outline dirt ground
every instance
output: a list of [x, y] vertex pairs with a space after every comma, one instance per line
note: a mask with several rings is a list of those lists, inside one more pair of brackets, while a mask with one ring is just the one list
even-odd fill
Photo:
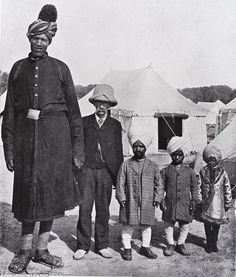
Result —
[[[76, 226], [78, 218], [78, 207], [66, 213], [65, 217], [55, 220], [50, 238], [49, 249], [52, 253], [61, 256], [64, 261], [64, 267], [61, 269], [54, 269], [30, 262], [27, 272], [32, 275], [39, 275], [43, 274], [47, 275], [74, 276], [144, 276], [167, 277], [177, 276], [186, 277], [219, 277], [235, 277], [235, 272], [236, 224], [235, 220], [236, 212], [236, 203], [230, 213], [230, 224], [222, 226], [220, 231], [219, 246], [220, 249], [218, 253], [210, 254], [205, 253], [204, 248], [205, 241], [204, 236], [203, 225], [195, 221], [191, 224], [186, 246], [191, 253], [191, 257], [184, 257], [176, 253], [171, 257], [166, 257], [162, 254], [166, 244], [163, 234], [164, 228], [161, 218], [161, 213], [159, 209], [156, 210], [156, 222], [153, 229], [151, 248], [158, 256], [157, 260], [150, 260], [138, 254], [139, 248], [141, 244], [141, 237], [138, 229], [134, 234], [132, 242], [133, 254], [133, 260], [129, 262], [122, 260], [121, 255], [122, 246], [121, 241], [121, 230], [118, 220], [118, 205], [113, 195], [111, 206], [110, 229], [110, 249], [113, 255], [112, 259], [106, 260], [93, 252], [93, 244], [91, 250], [81, 261], [76, 261], [71, 258], [76, 248]], [[12, 174], [7, 172], [3, 159], [2, 148], [0, 145], [0, 275], [11, 275], [7, 268], [9, 263], [17, 250], [17, 246], [19, 242], [20, 230], [20, 224], [13, 217], [11, 210], [12, 186]], [[37, 238], [38, 227], [34, 232]]]

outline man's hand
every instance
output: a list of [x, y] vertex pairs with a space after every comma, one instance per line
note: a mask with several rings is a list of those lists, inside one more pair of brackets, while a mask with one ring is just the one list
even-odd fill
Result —
[[190, 201], [190, 214], [193, 215], [196, 210], [197, 206], [197, 204], [196, 200], [191, 199], [193, 200]]
[[121, 201], [120, 204], [122, 208], [125, 208], [126, 201]]
[[153, 202], [153, 206], [157, 208], [159, 206], [159, 202], [155, 201]]
[[160, 208], [162, 212], [166, 211], [167, 209], [167, 208], [166, 204], [165, 199], [163, 199], [160, 204]]
[[205, 211], [207, 210], [207, 204], [204, 202], [201, 203], [202, 206], [202, 210]]
[[77, 169], [83, 168], [82, 167], [84, 164], [84, 162], [76, 158], [73, 158], [73, 166]]
[[11, 172], [15, 171], [14, 170], [14, 164], [12, 159], [11, 158], [8, 162], [7, 160], [6, 166], [7, 164], [7, 169]]

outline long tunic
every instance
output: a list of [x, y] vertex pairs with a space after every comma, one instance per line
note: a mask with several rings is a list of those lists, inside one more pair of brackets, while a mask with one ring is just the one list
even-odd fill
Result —
[[165, 168], [161, 169], [161, 175], [163, 180], [165, 193], [165, 200], [167, 208], [163, 213], [163, 220], [168, 222], [169, 221], [183, 221], [190, 222], [192, 221], [192, 217], [190, 213], [190, 202], [192, 199], [196, 201], [198, 200], [198, 185], [196, 177], [194, 171], [188, 166], [183, 163], [178, 171], [174, 165], [171, 164]]
[[[75, 207], [81, 200], [72, 170], [72, 158], [74, 157], [80, 160], [84, 160], [84, 150], [82, 121], [71, 75], [69, 69], [63, 62], [51, 57], [46, 54], [42, 59], [34, 59], [30, 54], [28, 58], [19, 61], [14, 64], [9, 75], [8, 88], [2, 126], [2, 137], [6, 162], [13, 158], [14, 162], [14, 175], [13, 208], [14, 215], [18, 220], [27, 222], [47, 220], [62, 216], [65, 210]], [[28, 109], [36, 109], [41, 111], [40, 119], [36, 120], [27, 118]]]
[[120, 222], [124, 224], [135, 225], [139, 224], [146, 225], [153, 225], [155, 221], [155, 208], [153, 202], [155, 201], [160, 203], [163, 197], [164, 191], [159, 169], [157, 164], [150, 160], [151, 159], [146, 158], [142, 167], [142, 172], [139, 171], [140, 168], [138, 163], [133, 157], [125, 161], [124, 161], [120, 168], [117, 179], [116, 192], [116, 197], [119, 202], [126, 201], [125, 208], [120, 207]]
[[199, 200], [205, 203], [206, 209], [202, 212], [201, 219], [206, 222], [217, 224], [222, 224], [227, 223], [229, 219], [228, 214], [224, 209], [232, 206], [232, 197], [230, 184], [228, 176], [225, 170], [220, 166], [215, 170], [215, 174], [214, 180], [211, 179], [209, 166], [205, 165], [200, 172], [199, 187]]

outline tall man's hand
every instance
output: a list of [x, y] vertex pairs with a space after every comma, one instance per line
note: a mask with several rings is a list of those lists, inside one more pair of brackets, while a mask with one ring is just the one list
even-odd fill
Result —
[[121, 201], [120, 204], [122, 208], [125, 208], [126, 201]]
[[157, 208], [159, 206], [159, 202], [155, 201], [153, 202], [153, 206]]
[[14, 170], [14, 164], [12, 159], [11, 158], [8, 162], [7, 160], [6, 166], [7, 164], [7, 169], [11, 172], [15, 171]]
[[84, 164], [84, 162], [76, 158], [73, 158], [73, 166], [77, 169], [83, 168], [82, 167]]

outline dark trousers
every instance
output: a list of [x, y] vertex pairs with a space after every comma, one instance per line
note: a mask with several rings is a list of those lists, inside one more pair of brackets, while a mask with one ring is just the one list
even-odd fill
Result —
[[207, 245], [211, 247], [211, 246], [215, 246], [217, 245], [218, 237], [220, 226], [219, 224], [205, 223], [204, 222], [204, 227], [207, 241]]
[[94, 169], [86, 168], [85, 172], [83, 200], [79, 210], [79, 220], [77, 226], [77, 249], [82, 249], [86, 251], [89, 251], [91, 243], [92, 225], [91, 217], [94, 201], [95, 203], [95, 209], [96, 213], [95, 222], [95, 252], [108, 247], [109, 239], [109, 228], [108, 223], [110, 215], [109, 211], [109, 207], [111, 200], [112, 192], [112, 188], [113, 182], [111, 177], [106, 168]]

